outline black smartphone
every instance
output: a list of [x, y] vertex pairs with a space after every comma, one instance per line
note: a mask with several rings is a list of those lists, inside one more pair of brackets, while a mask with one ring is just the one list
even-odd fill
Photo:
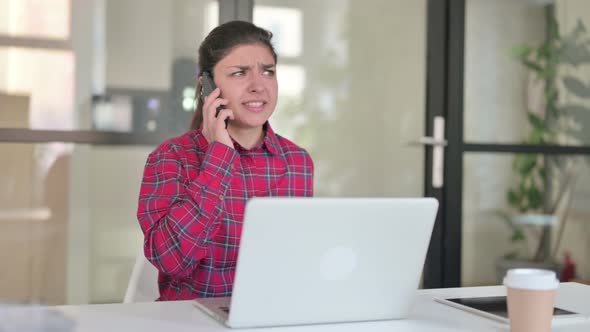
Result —
[[[206, 71], [202, 73], [202, 79], [201, 83], [202, 85], [201, 94], [200, 94], [202, 102], [204, 103], [206, 97], [216, 89], [216, 85], [215, 84], [212, 76], [210, 72]], [[219, 113], [223, 108], [222, 106], [219, 106], [216, 111], [215, 116], [217, 117]], [[227, 129], [229, 119], [225, 118], [225, 126]]]

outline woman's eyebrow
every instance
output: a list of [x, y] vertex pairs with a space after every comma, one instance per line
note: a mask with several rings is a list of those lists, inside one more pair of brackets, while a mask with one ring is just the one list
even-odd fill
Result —
[[245, 65], [232, 65], [234, 66], [229, 66], [226, 68], [236, 68], [242, 70], [246, 70], [251, 69], [251, 66]]
[[[235, 68], [244, 71], [252, 69], [252, 66], [246, 65], [233, 65], [227, 67], [228, 69]], [[264, 69], [267, 69], [272, 68], [276, 66], [274, 63], [268, 64], [261, 63], [258, 65]]]

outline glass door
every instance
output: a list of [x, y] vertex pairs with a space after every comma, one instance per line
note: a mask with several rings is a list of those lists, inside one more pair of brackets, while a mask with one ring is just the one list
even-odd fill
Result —
[[[253, 22], [272, 31], [278, 54], [279, 103], [271, 121], [275, 130], [306, 148], [312, 155], [316, 168], [315, 188], [317, 196], [360, 197], [404, 197], [433, 196], [442, 200], [443, 176], [444, 119], [438, 103], [427, 104], [427, 67], [442, 65], [427, 59], [427, 30], [430, 30], [428, 1], [388, 0], [355, 1], [337, 0], [324, 1], [302, 0], [255, 0], [253, 10]], [[433, 287], [440, 284], [440, 231], [435, 232], [425, 270], [424, 287]], [[433, 136], [434, 127], [441, 129]], [[438, 126], [434, 126], [436, 114]], [[441, 228], [439, 219], [436, 229]]]
[[271, 122], [277, 131], [308, 149], [314, 159], [316, 167], [316, 196], [423, 196], [423, 149], [408, 145], [424, 132], [426, 22], [425, 17], [426, 1], [402, 1], [374, 0], [369, 2], [343, 1], [257, 0], [254, 5], [253, 18], [254, 23], [271, 30], [278, 53], [279, 104]]

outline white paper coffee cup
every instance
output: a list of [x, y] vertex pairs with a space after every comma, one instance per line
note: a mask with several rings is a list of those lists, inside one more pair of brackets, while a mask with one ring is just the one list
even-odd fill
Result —
[[556, 291], [559, 285], [555, 272], [546, 270], [536, 269], [513, 269], [508, 271], [503, 282], [507, 289], [507, 298], [508, 314], [510, 322], [510, 332], [550, 332]]
[[521, 268], [517, 269], [513, 269], [509, 270], [504, 278], [503, 283], [506, 287], [517, 289], [540, 290], [553, 290], [559, 288], [559, 281], [556, 277], [556, 273], [552, 271], [540, 269], [534, 269]]

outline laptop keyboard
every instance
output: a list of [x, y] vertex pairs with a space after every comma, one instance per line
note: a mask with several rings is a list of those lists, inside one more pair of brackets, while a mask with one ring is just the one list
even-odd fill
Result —
[[218, 308], [226, 313], [229, 313], [229, 307], [225, 306], [221, 306]]

